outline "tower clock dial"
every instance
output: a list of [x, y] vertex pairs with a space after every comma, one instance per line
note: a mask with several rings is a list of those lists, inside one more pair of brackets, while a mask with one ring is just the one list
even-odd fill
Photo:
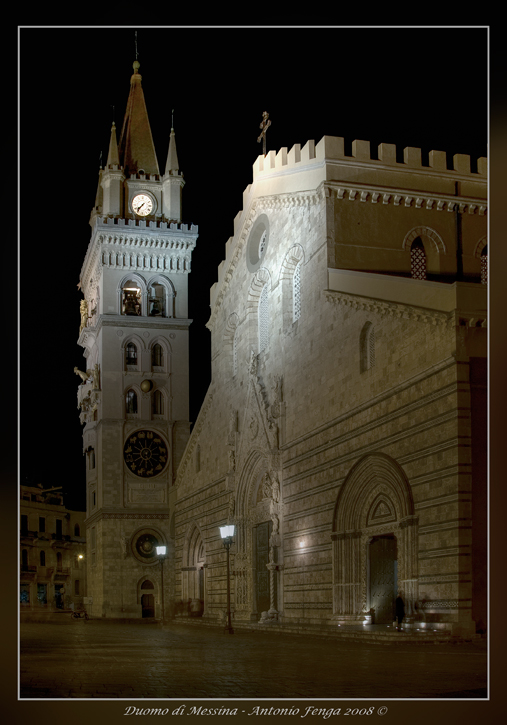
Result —
[[146, 194], [141, 193], [136, 195], [133, 199], [131, 204], [133, 210], [137, 215], [142, 216], [147, 216], [152, 212], [153, 208], [153, 200]]
[[156, 432], [148, 430], [138, 430], [127, 438], [124, 447], [124, 460], [129, 470], [137, 476], [144, 478], [150, 478], [159, 475], [163, 471], [167, 464], [169, 456], [168, 446], [161, 436]]

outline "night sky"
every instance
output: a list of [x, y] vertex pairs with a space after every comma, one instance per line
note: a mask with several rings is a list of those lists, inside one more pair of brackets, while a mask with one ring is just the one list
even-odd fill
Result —
[[470, 154], [474, 171], [477, 158], [488, 155], [488, 41], [486, 28], [21, 28], [20, 33], [19, 215], [20, 435], [20, 483], [63, 486], [69, 508], [84, 508], [85, 471], [76, 394], [79, 381], [72, 368], [85, 369], [83, 350], [77, 343], [80, 322], [78, 280], [90, 238], [89, 218], [96, 194], [100, 153], [105, 164], [112, 119], [120, 132], [135, 58], [135, 30], [142, 83], [161, 173], [165, 167], [173, 109], [179, 165], [186, 181], [183, 193], [183, 222], [200, 226], [189, 282], [191, 421], [195, 421], [210, 380], [209, 289], [215, 281], [227, 240], [233, 235], [233, 220], [242, 207], [242, 192], [252, 179], [252, 165], [262, 150], [257, 141], [263, 111], [268, 111], [272, 123], [267, 136], [267, 151], [320, 140], [325, 135], [345, 137], [345, 154], [350, 154], [353, 139], [370, 140], [373, 155], [379, 143], [396, 143], [401, 162], [404, 146], [421, 147], [425, 164], [429, 150], [446, 150], [450, 167], [454, 153]]

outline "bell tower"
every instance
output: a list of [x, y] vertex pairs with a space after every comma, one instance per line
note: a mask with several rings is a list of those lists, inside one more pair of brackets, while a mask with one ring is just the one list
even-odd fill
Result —
[[[139, 72], [140, 64], [135, 60], [123, 125], [119, 137], [113, 122], [106, 165], [100, 169], [95, 204], [90, 217], [91, 237], [80, 274], [81, 320], [78, 342], [84, 349], [85, 370], [74, 369], [79, 376], [78, 399], [86, 466], [86, 524], [89, 612], [92, 617], [140, 618], [144, 616], [161, 617], [164, 600], [167, 613], [172, 594], [172, 575], [174, 478], [189, 435], [188, 277], [199, 228], [182, 223], [181, 204], [183, 177], [179, 170], [174, 128], [170, 132], [169, 146], [164, 176], [160, 174]], [[155, 552], [156, 545], [168, 546], [163, 571]]]

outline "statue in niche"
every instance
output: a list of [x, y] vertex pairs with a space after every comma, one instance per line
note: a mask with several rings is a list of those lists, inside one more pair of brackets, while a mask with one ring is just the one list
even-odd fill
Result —
[[127, 557], [129, 553], [129, 537], [125, 536], [121, 536], [119, 542], [120, 540], [120, 546], [123, 556], [123, 558], [127, 558]]
[[269, 476], [269, 473], [265, 473], [263, 477], [261, 482], [263, 498], [267, 498], [270, 499], [271, 497], [271, 484]]
[[257, 374], [257, 363], [258, 365], [257, 357], [254, 351], [252, 350], [251, 352], [250, 359], [248, 362], [248, 369], [249, 375], [254, 376]]
[[279, 530], [279, 519], [278, 515], [274, 512], [271, 513], [271, 518], [273, 523], [272, 536], [274, 536], [278, 534]]
[[229, 459], [229, 471], [234, 473], [235, 469], [235, 454], [233, 449], [229, 449], [228, 453]]
[[274, 418], [279, 417], [280, 413], [280, 408], [282, 400], [282, 376], [276, 376], [274, 379], [274, 383], [271, 388], [273, 392], [274, 401], [271, 407], [271, 412]]
[[84, 328], [86, 327], [88, 318], [88, 304], [86, 300], [85, 299], [80, 302], [80, 307], [81, 321], [80, 328], [79, 332], [81, 333]]
[[278, 503], [280, 495], [280, 488], [278, 480], [278, 477], [276, 473], [268, 474], [270, 473], [265, 473], [263, 477], [262, 482], [263, 497], [270, 499], [272, 503]]
[[100, 389], [99, 372], [99, 366], [97, 363], [94, 365], [93, 374], [93, 389], [97, 390]]
[[232, 493], [229, 499], [228, 517], [229, 521], [234, 516], [235, 508], [235, 497], [234, 493]]

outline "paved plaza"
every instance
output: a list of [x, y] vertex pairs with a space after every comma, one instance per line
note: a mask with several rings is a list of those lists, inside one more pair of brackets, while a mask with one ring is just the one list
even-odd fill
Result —
[[487, 681], [487, 653], [485, 640], [456, 644], [405, 644], [401, 633], [399, 642], [382, 644], [311, 637], [307, 635], [276, 634], [237, 629], [234, 635], [226, 635], [221, 628], [175, 624], [112, 623], [69, 619], [58, 623], [23, 623], [20, 627], [20, 698], [333, 698], [402, 698], [485, 697]]

